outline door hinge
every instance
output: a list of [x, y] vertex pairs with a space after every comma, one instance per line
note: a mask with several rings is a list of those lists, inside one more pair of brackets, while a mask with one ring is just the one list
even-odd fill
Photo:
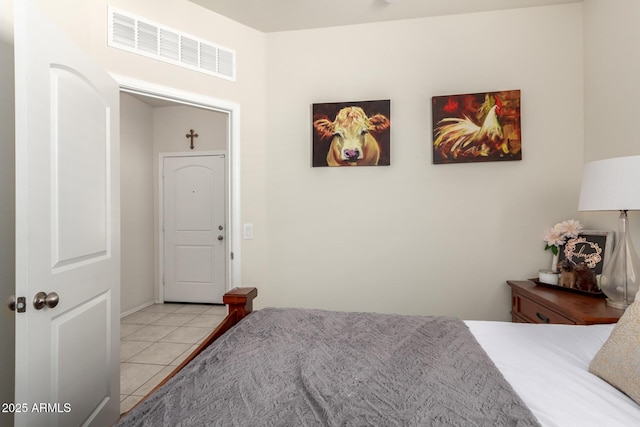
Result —
[[233, 260], [234, 260], [234, 253], [232, 252], [230, 252], [230, 259]]
[[162, 284], [165, 285], [165, 276], [163, 273], [162, 280]]

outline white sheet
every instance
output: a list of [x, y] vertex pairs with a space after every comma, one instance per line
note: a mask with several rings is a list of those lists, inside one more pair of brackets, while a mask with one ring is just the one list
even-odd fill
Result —
[[640, 426], [640, 406], [627, 396], [596, 376], [588, 372], [588, 365], [609, 335], [614, 325], [580, 326], [529, 324], [483, 321], [465, 321], [471, 331], [505, 377], [543, 426], [555, 427], [616, 426]]

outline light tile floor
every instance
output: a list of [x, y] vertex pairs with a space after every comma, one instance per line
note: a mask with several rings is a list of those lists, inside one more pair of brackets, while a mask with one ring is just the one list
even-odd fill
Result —
[[227, 313], [226, 305], [218, 305], [165, 303], [167, 304], [155, 304], [121, 319], [120, 377], [121, 413], [126, 412], [138, 402], [188, 356], [207, 335], [223, 320]]

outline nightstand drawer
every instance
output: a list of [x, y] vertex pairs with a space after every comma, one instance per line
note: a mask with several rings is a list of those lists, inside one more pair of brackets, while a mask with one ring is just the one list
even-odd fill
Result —
[[519, 295], [514, 298], [514, 303], [513, 312], [519, 316], [523, 317], [532, 323], [570, 324], [575, 324], [575, 322], [568, 318], [546, 307], [520, 295]]
[[591, 296], [578, 294], [549, 286], [539, 286], [532, 281], [510, 281], [506, 282], [511, 288], [512, 297], [511, 302], [512, 322], [575, 324], [583, 325], [616, 323], [625, 311], [607, 306], [603, 298], [595, 298]]

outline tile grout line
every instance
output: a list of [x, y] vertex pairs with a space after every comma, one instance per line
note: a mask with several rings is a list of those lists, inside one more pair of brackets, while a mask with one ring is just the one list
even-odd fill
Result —
[[[127, 355], [125, 359], [120, 361], [121, 373], [123, 369], [123, 364], [141, 365], [135, 370], [139, 371], [143, 367], [161, 367], [156, 372], [151, 374], [149, 378], [142, 378], [142, 384], [137, 384], [124, 394], [122, 389], [124, 381], [121, 374], [121, 385], [120, 396], [121, 412], [125, 411], [135, 404], [186, 358], [207, 335], [211, 331], [221, 322], [226, 314], [226, 306], [208, 306], [185, 304], [176, 304], [176, 307], [169, 307], [163, 304], [155, 304], [121, 319], [122, 328], [129, 324], [134, 330], [121, 337], [121, 349], [124, 342], [131, 342], [148, 343], [148, 345], [141, 345], [139, 349], [134, 348], [132, 353]], [[171, 355], [171, 362], [165, 363], [131, 361], [157, 344], [165, 344], [169, 350], [175, 343], [176, 347], [182, 345], [187, 347], [176, 356]], [[180, 342], [162, 341], [174, 333], [194, 337], [193, 332], [203, 333], [195, 328], [208, 330], [194, 342], [182, 342], [187, 340], [191, 341], [194, 339], [178, 338]], [[142, 330], [150, 325], [170, 331], [166, 333], [157, 328], [158, 334], [151, 340], [143, 336]], [[169, 322], [165, 319], [176, 319], [176, 315], [184, 315], [183, 319], [191, 317], [179, 325], [157, 323], [181, 323], [177, 320]], [[201, 316], [216, 316], [206, 322], [202, 319], [195, 325], [189, 325]], [[161, 359], [161, 353], [152, 354], [148, 353]], [[134, 394], [139, 390], [144, 390], [139, 394]], [[143, 337], [139, 339], [130, 339], [132, 338]]]

